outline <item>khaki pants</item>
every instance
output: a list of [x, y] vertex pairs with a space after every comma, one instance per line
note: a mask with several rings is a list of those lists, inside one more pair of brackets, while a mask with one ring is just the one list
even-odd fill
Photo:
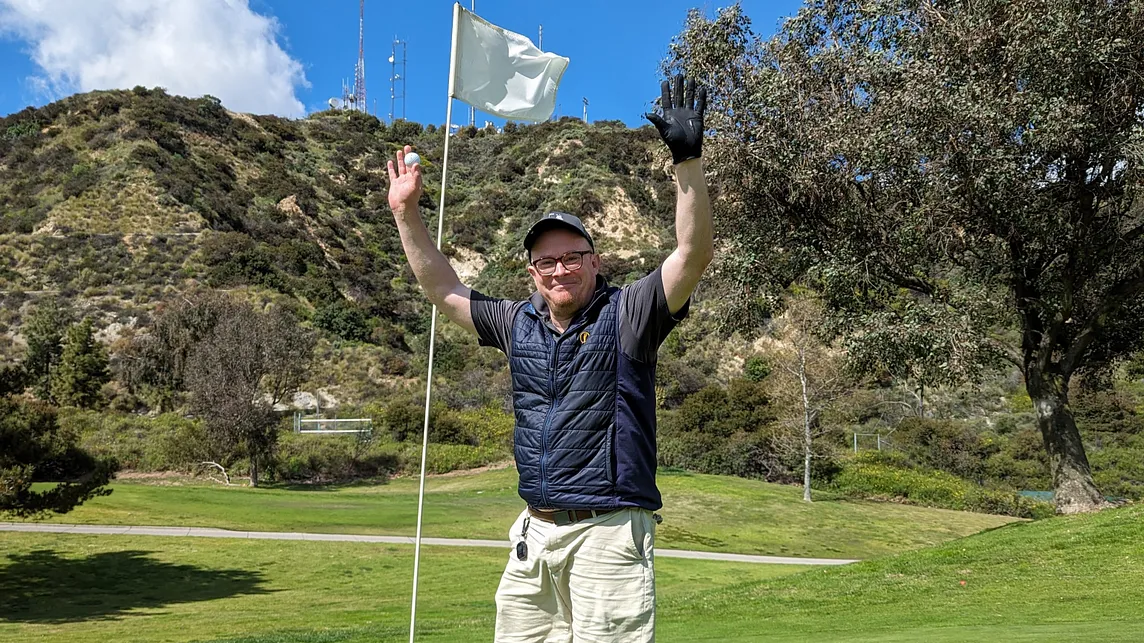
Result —
[[517, 545], [521, 540], [527, 509], [515, 521], [510, 531], [511, 548], [508, 562], [496, 594], [496, 643], [574, 643], [654, 642], [655, 591], [653, 562], [655, 521], [650, 510], [626, 508], [569, 525], [560, 526], [531, 517], [525, 538], [528, 550], [524, 562], [517, 558]]

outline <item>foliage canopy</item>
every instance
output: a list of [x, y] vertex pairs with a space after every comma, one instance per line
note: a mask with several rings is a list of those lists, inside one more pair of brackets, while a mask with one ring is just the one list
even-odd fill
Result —
[[731, 252], [722, 272], [740, 300], [759, 308], [761, 291], [807, 274], [818, 281], [840, 324], [871, 369], [917, 366], [924, 377], [967, 378], [996, 356], [1020, 366], [1038, 415], [1062, 512], [1089, 509], [1101, 504], [1067, 401], [1071, 376], [1107, 366], [1144, 343], [1138, 322], [1144, 312], [1144, 212], [1138, 200], [1144, 157], [1144, 73], [1144, 6], [1136, 2], [858, 0], [813, 0], [767, 41], [758, 36], [737, 4], [710, 20], [693, 11], [668, 63], [703, 78], [709, 88], [714, 172], [727, 191], [718, 211]]

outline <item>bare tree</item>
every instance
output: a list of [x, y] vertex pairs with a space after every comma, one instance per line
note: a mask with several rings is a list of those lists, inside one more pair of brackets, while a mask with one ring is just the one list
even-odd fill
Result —
[[785, 313], [775, 321], [772, 335], [775, 341], [770, 351], [770, 359], [777, 367], [774, 377], [769, 378], [771, 394], [779, 410], [780, 421], [790, 429], [779, 437], [778, 444], [789, 453], [800, 453], [803, 459], [803, 500], [812, 502], [811, 487], [812, 460], [815, 456], [815, 439], [826, 432], [821, 420], [824, 412], [851, 388], [844, 369], [844, 354], [823, 341], [825, 313], [821, 300], [813, 294], [800, 292], [788, 297]]
[[219, 308], [219, 315], [213, 327], [188, 353], [185, 376], [191, 399], [192, 410], [203, 419], [213, 447], [228, 460], [245, 456], [249, 462], [251, 486], [257, 486], [261, 465], [271, 459], [277, 440], [276, 419], [272, 406], [297, 388], [312, 353], [314, 340], [286, 311], [276, 310], [264, 314], [245, 303], [231, 301]]

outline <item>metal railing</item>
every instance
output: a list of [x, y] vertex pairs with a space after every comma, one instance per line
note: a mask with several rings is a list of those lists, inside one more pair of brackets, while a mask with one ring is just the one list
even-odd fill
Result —
[[[294, 416], [293, 428], [295, 433], [318, 434], [338, 434], [342, 433], [365, 434], [372, 434], [373, 425], [372, 418], [337, 418], [333, 419], [323, 418], [308, 418], [296, 412]], [[354, 428], [338, 428], [340, 427], [356, 427]]]

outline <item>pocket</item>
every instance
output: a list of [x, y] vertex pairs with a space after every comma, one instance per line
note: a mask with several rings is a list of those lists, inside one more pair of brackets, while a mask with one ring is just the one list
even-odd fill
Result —
[[645, 560], [648, 550], [648, 544], [646, 540], [648, 533], [646, 524], [647, 522], [647, 512], [641, 509], [630, 509], [629, 529], [631, 549], [637, 559]]

